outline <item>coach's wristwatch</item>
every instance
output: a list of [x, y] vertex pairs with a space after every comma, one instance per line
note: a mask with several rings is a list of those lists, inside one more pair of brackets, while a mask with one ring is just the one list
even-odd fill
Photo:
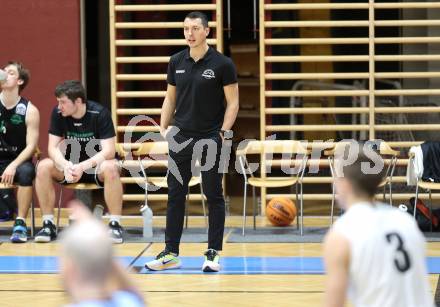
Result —
[[231, 130], [220, 130], [220, 132], [222, 135], [224, 139], [232, 139], [233, 135], [233, 131]]

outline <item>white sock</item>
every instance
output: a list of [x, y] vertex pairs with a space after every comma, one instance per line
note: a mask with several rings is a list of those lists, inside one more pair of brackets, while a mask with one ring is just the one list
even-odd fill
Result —
[[52, 221], [50, 222], [54, 223], [54, 215], [52, 214], [48, 214], [50, 215], [43, 215], [43, 221]]
[[112, 221], [116, 221], [119, 225], [120, 224], [121, 216], [122, 215], [110, 215], [110, 224]]
[[17, 215], [16, 220], [23, 220], [21, 221], [25, 222], [25, 219], [21, 217], [18, 217]]

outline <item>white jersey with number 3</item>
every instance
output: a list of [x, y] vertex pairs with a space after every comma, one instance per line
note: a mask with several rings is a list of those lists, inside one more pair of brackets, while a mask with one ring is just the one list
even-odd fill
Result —
[[414, 220], [409, 214], [382, 204], [373, 205], [366, 203], [359, 203], [351, 207], [334, 225], [334, 231], [348, 239], [350, 246], [349, 291], [349, 297], [356, 307], [430, 307], [434, 306], [433, 298], [428, 281], [425, 256], [426, 249], [424, 236], [419, 230]]

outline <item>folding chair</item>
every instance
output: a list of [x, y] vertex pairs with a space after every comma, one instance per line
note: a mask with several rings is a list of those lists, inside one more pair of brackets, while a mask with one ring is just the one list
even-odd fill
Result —
[[[152, 164], [158, 166], [162, 165], [163, 166], [167, 165], [168, 160], [167, 159], [169, 153], [168, 142], [164, 141], [157, 141], [155, 142], [144, 142], [133, 154], [137, 159], [139, 163], [139, 167], [142, 174], [145, 192], [145, 202], [147, 205], [148, 195], [148, 186], [155, 186], [159, 188], [168, 188], [167, 177], [168, 171], [165, 176], [147, 176], [142, 160], [142, 156], [148, 156], [154, 160]], [[189, 201], [189, 194], [190, 188], [199, 185], [200, 189], [202, 205], [205, 223], [205, 226], [208, 230], [208, 225], [205, 204], [205, 198], [202, 185], [201, 174], [194, 176], [190, 179], [188, 186], [188, 193], [185, 198]], [[185, 228], [188, 228], [188, 206], [185, 206], [185, 214], [186, 218], [185, 223]]]
[[[431, 221], [430, 226], [430, 230], [432, 233], [432, 190], [440, 190], [440, 183], [434, 182], [425, 181], [420, 178], [417, 175], [416, 188], [414, 206], [413, 214], [414, 220], [416, 217], [416, 212], [417, 212], [416, 208], [417, 198], [418, 200], [419, 188], [421, 188], [427, 190], [429, 194], [429, 201], [430, 219]], [[409, 155], [409, 163], [415, 164], [415, 157], [414, 153], [410, 152]]]
[[391, 207], [393, 204], [392, 183], [394, 172], [396, 166], [397, 160], [398, 155], [399, 156], [400, 152], [392, 149], [385, 141], [381, 141], [380, 143], [380, 147], [379, 154], [385, 158], [389, 158], [391, 160], [390, 161], [387, 168], [384, 179], [379, 185], [379, 187], [383, 187], [383, 200], [385, 203], [386, 191], [386, 186], [390, 187], [389, 188], [389, 196], [390, 194], [389, 203]]
[[[245, 236], [246, 216], [247, 192], [248, 185], [252, 186], [253, 198], [253, 228], [256, 229], [256, 209], [255, 188], [277, 188], [295, 186], [296, 192], [296, 206], [298, 206], [298, 198], [300, 205], [300, 216], [301, 220], [300, 227], [300, 234], [303, 235], [303, 178], [308, 158], [309, 152], [299, 141], [287, 140], [267, 140], [263, 141], [251, 141], [243, 148], [238, 148], [236, 152], [244, 179], [243, 221], [242, 231], [242, 235]], [[266, 163], [271, 161], [266, 159], [273, 154], [283, 154], [281, 165], [291, 165], [292, 160], [296, 159], [300, 161], [299, 169], [295, 176], [277, 177], [266, 177]], [[256, 177], [250, 169], [250, 165], [247, 159], [247, 155], [253, 155], [260, 154], [262, 157], [260, 168], [260, 177]], [[285, 159], [284, 154], [289, 154], [289, 158]], [[300, 189], [300, 197], [298, 197], [298, 186]], [[297, 226], [300, 225], [297, 218]], [[295, 154], [295, 158], [291, 157]]]
[[[391, 207], [393, 203], [392, 194], [392, 181], [396, 164], [397, 162], [397, 158], [400, 152], [392, 149], [385, 141], [380, 141], [379, 149], [379, 153], [382, 157], [386, 157], [390, 158], [384, 177], [383, 181], [379, 185], [379, 187], [383, 187], [383, 201], [385, 201], [386, 193], [386, 187], [389, 187], [390, 200], [388, 201]], [[332, 191], [331, 214], [331, 224], [333, 224], [334, 217], [335, 195], [336, 194], [334, 181], [336, 177], [334, 161], [334, 154], [338, 151], [340, 147], [350, 145], [350, 143], [344, 142], [339, 142], [331, 149], [324, 152], [328, 157], [331, 174], [333, 179], [332, 184]]]
[[61, 211], [62, 199], [63, 193], [63, 189], [65, 188], [73, 190], [85, 190], [89, 191], [101, 189], [103, 188], [94, 183], [72, 183], [70, 184], [66, 184], [61, 187], [60, 192], [58, 203], [57, 221], [56, 223], [57, 231], [59, 228], [60, 217]]

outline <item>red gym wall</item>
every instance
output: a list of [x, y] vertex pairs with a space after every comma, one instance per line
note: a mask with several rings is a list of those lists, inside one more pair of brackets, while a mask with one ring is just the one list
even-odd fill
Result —
[[31, 79], [26, 89], [22, 92], [23, 96], [31, 100], [38, 108], [41, 116], [39, 145], [44, 157], [47, 156], [48, 129], [51, 111], [56, 104], [56, 100], [53, 94], [55, 86], [63, 80], [81, 78], [80, 37], [81, 32], [80, 21], [80, 0], [0, 0], [0, 63], [2, 67], [9, 60], [18, 60], [31, 70]]

